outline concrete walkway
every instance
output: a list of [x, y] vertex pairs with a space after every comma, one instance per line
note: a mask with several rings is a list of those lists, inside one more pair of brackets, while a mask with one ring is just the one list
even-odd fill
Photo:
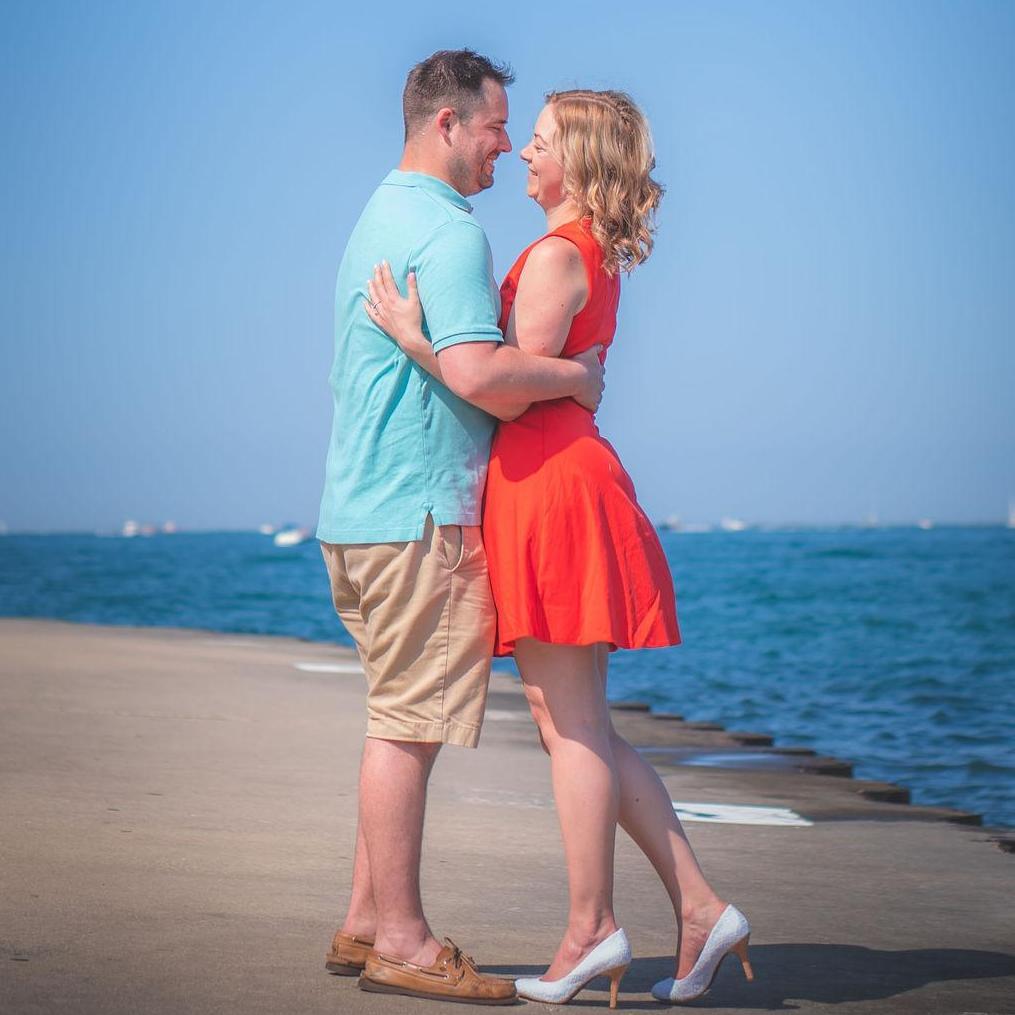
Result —
[[[351, 653], [292, 640], [0, 620], [0, 1012], [9, 1015], [66, 1011], [82, 1015], [218, 1013], [463, 1012], [462, 1006], [363, 994], [353, 980], [326, 975], [322, 960], [350, 879], [363, 687]], [[942, 1013], [1015, 1013], [1015, 860], [981, 829], [941, 819], [955, 815], [868, 799], [853, 780], [792, 770], [697, 768], [671, 764], [661, 770], [675, 801], [786, 807], [815, 823], [805, 826], [688, 823], [688, 832], [714, 884], [750, 916], [756, 981], [749, 986], [731, 961], [723, 967], [709, 996], [691, 1006], [735, 1012]], [[556, 946], [566, 913], [566, 884], [547, 767], [514, 681], [497, 676], [480, 750], [444, 749], [433, 779], [424, 856], [424, 897], [435, 932], [450, 935], [485, 968], [506, 974], [542, 971]], [[617, 912], [637, 955], [622, 987], [621, 1008], [663, 1011], [647, 992], [653, 981], [671, 973], [674, 930], [667, 902], [648, 864], [621, 833], [617, 861]], [[660, 762], [690, 749], [745, 749], [735, 736], [621, 711], [616, 721]], [[606, 1008], [606, 981], [597, 982], [571, 1005], [572, 1012]]]

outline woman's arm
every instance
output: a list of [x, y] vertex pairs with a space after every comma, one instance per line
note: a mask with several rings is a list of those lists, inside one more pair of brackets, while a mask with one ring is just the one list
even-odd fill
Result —
[[422, 306], [419, 299], [415, 272], [409, 272], [407, 280], [407, 296], [402, 298], [387, 262], [383, 260], [380, 265], [375, 265], [373, 278], [367, 281], [368, 299], [364, 304], [368, 315], [388, 336], [392, 338], [405, 354], [434, 377], [443, 383], [443, 378], [435, 353], [422, 331]]
[[[377, 267], [368, 285], [369, 300], [364, 307], [373, 322], [395, 340], [406, 354], [461, 397], [503, 420], [516, 419], [532, 402], [571, 396], [594, 412], [601, 398], [603, 383], [597, 348], [567, 361], [558, 357], [574, 314], [585, 302], [586, 283], [580, 257], [572, 244], [552, 238], [536, 247], [554, 246], [545, 258], [538, 258], [532, 271], [526, 297], [526, 329], [532, 337], [531, 349], [521, 349], [513, 332], [505, 343], [466, 342], [444, 349], [438, 359], [422, 332], [422, 311], [413, 274], [409, 274], [407, 298], [402, 297], [386, 262]], [[552, 335], [559, 329], [559, 343]], [[576, 258], [580, 275], [574, 271]], [[549, 295], [549, 305], [541, 305]]]
[[550, 236], [536, 245], [530, 252], [520, 276], [512, 312], [505, 336], [506, 341], [531, 354], [556, 358], [562, 351], [575, 316], [581, 311], [588, 299], [588, 283], [584, 263], [577, 246], [562, 237]]
[[[433, 348], [422, 332], [422, 309], [418, 294], [415, 272], [410, 272], [407, 279], [407, 296], [402, 298], [386, 261], [375, 267], [373, 277], [368, 283], [369, 300], [364, 306], [372, 320], [395, 341], [403, 352], [442, 384], [448, 386]], [[530, 404], [488, 395], [477, 395], [465, 399], [501, 421], [509, 421], [518, 417]]]
[[[555, 360], [562, 365], [566, 362], [558, 359], [563, 348], [574, 317], [587, 302], [588, 284], [584, 264], [576, 246], [564, 238], [551, 236], [537, 244], [531, 251], [522, 270], [505, 334], [505, 345], [525, 355]], [[484, 394], [483, 383], [493, 388], [491, 395], [503, 389], [508, 377], [503, 371], [498, 375], [491, 367], [491, 351], [477, 343], [447, 348], [439, 355], [444, 363], [444, 371], [454, 386]], [[523, 401], [514, 400], [501, 407], [510, 415], [495, 414], [502, 419], [516, 419], [535, 401], [559, 397], [570, 397], [575, 392], [545, 391], [537, 399], [531, 391]], [[575, 359], [591, 364], [597, 363], [600, 349], [596, 347]], [[594, 412], [601, 397], [601, 389], [593, 403], [577, 399]], [[501, 346], [499, 358], [507, 368], [508, 350]]]

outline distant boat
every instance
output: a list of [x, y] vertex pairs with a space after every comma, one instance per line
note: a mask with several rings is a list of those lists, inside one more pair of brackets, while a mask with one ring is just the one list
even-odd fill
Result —
[[739, 532], [747, 529], [747, 523], [739, 519], [731, 517], [723, 517], [719, 523], [722, 530], [728, 532]]
[[1008, 511], [1007, 527], [1015, 530], [1015, 500], [1009, 500]]
[[276, 531], [276, 527], [269, 523], [263, 523], [258, 528], [259, 533], [266, 536], [272, 536]]
[[681, 518], [677, 515], [671, 515], [658, 524], [658, 528], [667, 531], [679, 531], [682, 527]]
[[168, 535], [177, 533], [178, 527], [174, 521], [169, 520], [163, 523], [161, 527], [161, 532]]
[[140, 532], [140, 526], [135, 520], [128, 520], [124, 522], [121, 531], [121, 536], [128, 538], [137, 536]]
[[310, 530], [300, 527], [286, 527], [277, 532], [274, 536], [273, 542], [275, 546], [282, 547], [289, 547], [298, 545], [310, 538]]
[[934, 525], [933, 521], [930, 519], [921, 519], [916, 522], [918, 528], [922, 530], [929, 530], [933, 529]]

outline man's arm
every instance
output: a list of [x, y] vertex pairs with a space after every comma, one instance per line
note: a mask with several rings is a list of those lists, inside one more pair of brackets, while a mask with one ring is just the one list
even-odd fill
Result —
[[[436, 352], [421, 330], [422, 316], [414, 273], [409, 273], [407, 298], [402, 298], [387, 262], [381, 263], [368, 283], [369, 301], [364, 308], [373, 321], [396, 341], [406, 354], [457, 395], [503, 421], [518, 418], [532, 402], [571, 396], [593, 411], [597, 408], [603, 391], [603, 373], [596, 348], [572, 360], [556, 359], [577, 308], [585, 301], [584, 289], [577, 296], [558, 290], [550, 301], [540, 300], [541, 290], [536, 287], [525, 302], [537, 307], [527, 329], [528, 339], [535, 347], [532, 352], [523, 351], [514, 344], [486, 341], [460, 341]], [[570, 258], [573, 244], [560, 240], [569, 249], [564, 255]], [[539, 247], [550, 246], [550, 240]]]
[[[602, 394], [602, 377], [598, 362], [599, 348], [577, 360], [558, 360], [575, 316], [588, 299], [588, 283], [582, 258], [575, 244], [561, 237], [548, 237], [531, 250], [522, 272], [504, 345], [484, 349], [482, 342], [451, 346], [439, 354], [444, 383], [467, 401], [478, 397], [495, 401], [503, 400], [512, 411], [518, 408], [518, 414], [532, 402], [571, 396], [595, 412]], [[583, 376], [573, 369], [578, 363], [591, 370]]]
[[593, 411], [601, 399], [603, 370], [599, 362], [599, 346], [573, 359], [560, 359], [527, 353], [512, 345], [475, 342], [451, 346], [437, 355], [443, 383], [460, 397], [475, 404], [485, 403], [498, 407], [513, 418], [534, 402], [559, 398], [572, 397]]

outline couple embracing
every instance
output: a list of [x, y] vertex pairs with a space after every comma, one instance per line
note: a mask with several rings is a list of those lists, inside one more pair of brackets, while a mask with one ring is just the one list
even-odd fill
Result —
[[[632, 482], [593, 420], [603, 391], [603, 361], [614, 336], [622, 272], [638, 266], [651, 252], [653, 214], [663, 191], [650, 175], [654, 162], [647, 121], [629, 97], [613, 90], [550, 93], [521, 156], [528, 166], [527, 191], [546, 213], [547, 232], [521, 254], [498, 291], [489, 244], [466, 198], [492, 186], [496, 159], [512, 149], [507, 130], [510, 71], [468, 50], [437, 52], [411, 70], [404, 91], [405, 146], [401, 162], [371, 196], [348, 242], [337, 279], [333, 425], [319, 529], [336, 611], [356, 643], [368, 681], [366, 740], [360, 770], [358, 831], [350, 902], [326, 962], [330, 971], [358, 976], [362, 989], [474, 1003], [510, 1003], [516, 996], [563, 1004], [597, 976], [611, 977], [611, 1007], [632, 951], [613, 909], [614, 841], [618, 822], [652, 862], [673, 904], [678, 930], [674, 975], [652, 988], [659, 1001], [687, 1001], [707, 991], [719, 962], [733, 951], [747, 964], [748, 921], [706, 881], [658, 775], [612, 727], [605, 695], [610, 651], [679, 643], [673, 582], [655, 530], [637, 503]], [[424, 916], [418, 884], [426, 784], [441, 745], [477, 746], [493, 654], [514, 656], [551, 770], [567, 865], [570, 907], [563, 938], [544, 975], [512, 981], [484, 975], [455, 944], [437, 942]]]

